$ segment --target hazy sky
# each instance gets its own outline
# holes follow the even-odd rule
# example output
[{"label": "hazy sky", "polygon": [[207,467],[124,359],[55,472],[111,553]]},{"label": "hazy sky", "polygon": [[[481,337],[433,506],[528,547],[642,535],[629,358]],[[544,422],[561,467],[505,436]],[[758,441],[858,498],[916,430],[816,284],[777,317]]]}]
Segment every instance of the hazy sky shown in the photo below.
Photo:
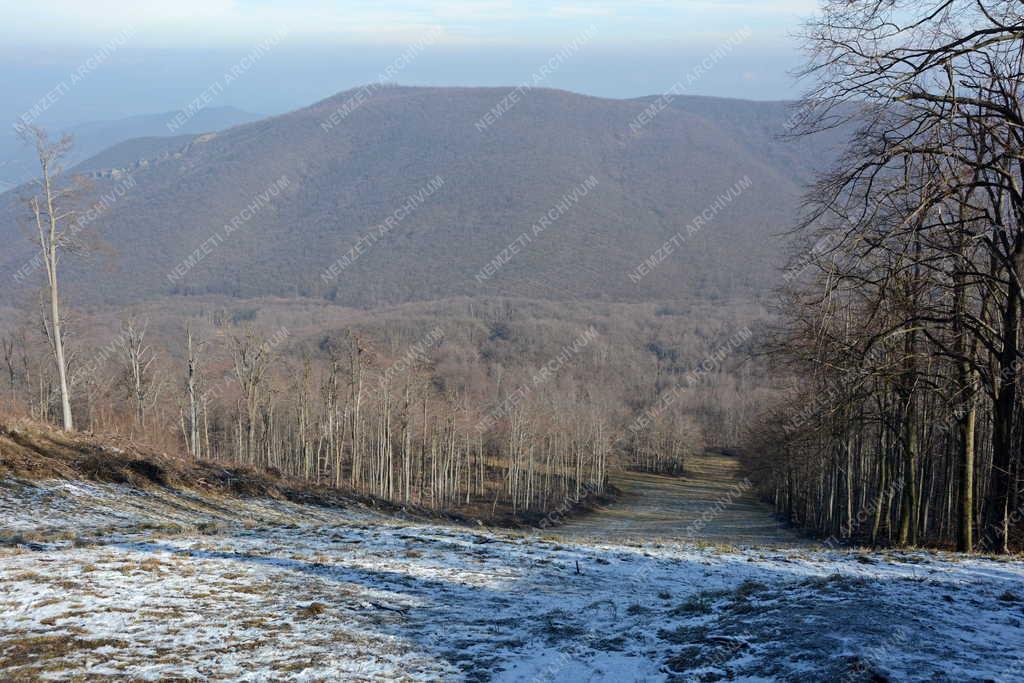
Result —
[{"label": "hazy sky", "polygon": [[797,92],[787,72],[799,63],[800,55],[792,35],[815,8],[816,0],[651,0],[568,2],[505,1],[391,2],[320,0],[47,0],[43,2],[0,0],[0,57],[5,63],[0,79],[4,94],[0,116],[12,120],[57,89],[59,96],[38,115],[41,121],[74,122],[180,109],[250,55],[239,76],[217,94],[215,105],[229,105],[267,114],[294,109],[347,88],[377,80],[389,65],[402,65],[390,80],[409,85],[517,85],[528,81],[551,56],[576,44],[542,84],[605,97],[631,97],[664,92],[742,28],[751,35],[731,47],[707,74],[688,88],[695,94],[772,99],[791,98]]}]

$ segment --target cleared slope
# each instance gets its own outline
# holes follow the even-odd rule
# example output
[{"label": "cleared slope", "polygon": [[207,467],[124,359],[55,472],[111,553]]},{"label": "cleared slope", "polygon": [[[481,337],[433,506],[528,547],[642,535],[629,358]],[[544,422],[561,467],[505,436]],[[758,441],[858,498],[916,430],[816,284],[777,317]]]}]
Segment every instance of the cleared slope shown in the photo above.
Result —
[{"label": "cleared slope", "polygon": [[[682,680],[1019,681],[1024,632],[1019,626],[1023,563],[927,553],[877,553],[700,549],[678,543],[606,544],[555,541],[388,518],[362,510],[319,507],[258,498],[242,501],[205,497],[173,510],[173,523],[152,527],[149,509],[169,509],[159,491],[76,482],[38,482],[18,487],[0,486],[0,537],[29,536],[37,526],[96,527],[106,519],[119,518],[114,531],[73,541],[0,543],[0,676],[5,680],[71,679],[418,680],[516,681],[529,680]],[[208,508],[223,508],[213,525]]]},{"label": "cleared slope", "polygon": [[749,481],[741,474],[739,461],[732,456],[708,452],[687,458],[684,476],[672,477],[630,472],[615,473],[611,480],[622,493],[614,503],[568,521],[553,532],[568,538],[590,538],[619,542],[629,541],[678,540],[746,546],[799,546],[807,543],[774,517],[769,507],[757,500]]}]

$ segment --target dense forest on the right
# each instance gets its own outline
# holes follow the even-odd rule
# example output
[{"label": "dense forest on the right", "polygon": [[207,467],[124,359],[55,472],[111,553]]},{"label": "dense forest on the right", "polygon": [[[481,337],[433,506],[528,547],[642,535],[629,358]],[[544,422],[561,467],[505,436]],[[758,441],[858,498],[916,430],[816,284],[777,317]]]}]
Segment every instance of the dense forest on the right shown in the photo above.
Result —
[{"label": "dense forest on the right", "polygon": [[1021,498],[1024,405],[1021,401],[1022,351],[1020,343],[1024,265],[1024,115],[1024,50],[1019,2],[844,0],[824,3],[822,13],[802,28],[808,60],[800,75],[808,90],[794,117],[791,135],[800,136],[847,125],[855,127],[852,140],[833,170],[819,177],[806,196],[780,306],[781,318],[768,349],[780,378],[791,378],[786,396],[749,429],[747,451],[756,455],[762,493],[793,523],[839,539],[856,539],[874,544],[933,545],[1001,552],[1020,546],[1024,502]]}]

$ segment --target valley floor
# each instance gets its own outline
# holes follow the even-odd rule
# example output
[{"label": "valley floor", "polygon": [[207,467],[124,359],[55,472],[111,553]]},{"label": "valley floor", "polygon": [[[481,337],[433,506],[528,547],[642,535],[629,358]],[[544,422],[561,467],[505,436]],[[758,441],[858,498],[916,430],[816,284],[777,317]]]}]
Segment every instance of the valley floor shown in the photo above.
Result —
[{"label": "valley floor", "polygon": [[328,509],[264,499],[228,500],[159,489],[142,491],[115,485],[0,481],[0,618],[0,678],[7,680],[128,678],[132,679],[459,680],[609,681],[660,680],[886,680],[1015,681],[1024,677],[1024,563],[923,552],[869,553],[806,549],[742,549],[671,542],[620,543],[564,539],[435,525],[385,517],[365,509]]}]

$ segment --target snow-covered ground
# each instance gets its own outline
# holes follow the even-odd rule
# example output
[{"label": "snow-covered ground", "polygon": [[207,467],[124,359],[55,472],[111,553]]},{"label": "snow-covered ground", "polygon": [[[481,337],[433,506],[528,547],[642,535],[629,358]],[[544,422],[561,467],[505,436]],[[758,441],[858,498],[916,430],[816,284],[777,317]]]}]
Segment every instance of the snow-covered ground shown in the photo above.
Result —
[{"label": "snow-covered ground", "polygon": [[442,526],[386,517],[364,509],[327,509],[267,500],[234,501],[89,484],[5,484],[0,489],[0,645],[0,679],[73,678],[307,680],[770,681],[881,680],[1018,681],[1024,677],[1024,563],[918,552],[876,554],[800,549],[735,549],[666,543],[620,545]]}]

